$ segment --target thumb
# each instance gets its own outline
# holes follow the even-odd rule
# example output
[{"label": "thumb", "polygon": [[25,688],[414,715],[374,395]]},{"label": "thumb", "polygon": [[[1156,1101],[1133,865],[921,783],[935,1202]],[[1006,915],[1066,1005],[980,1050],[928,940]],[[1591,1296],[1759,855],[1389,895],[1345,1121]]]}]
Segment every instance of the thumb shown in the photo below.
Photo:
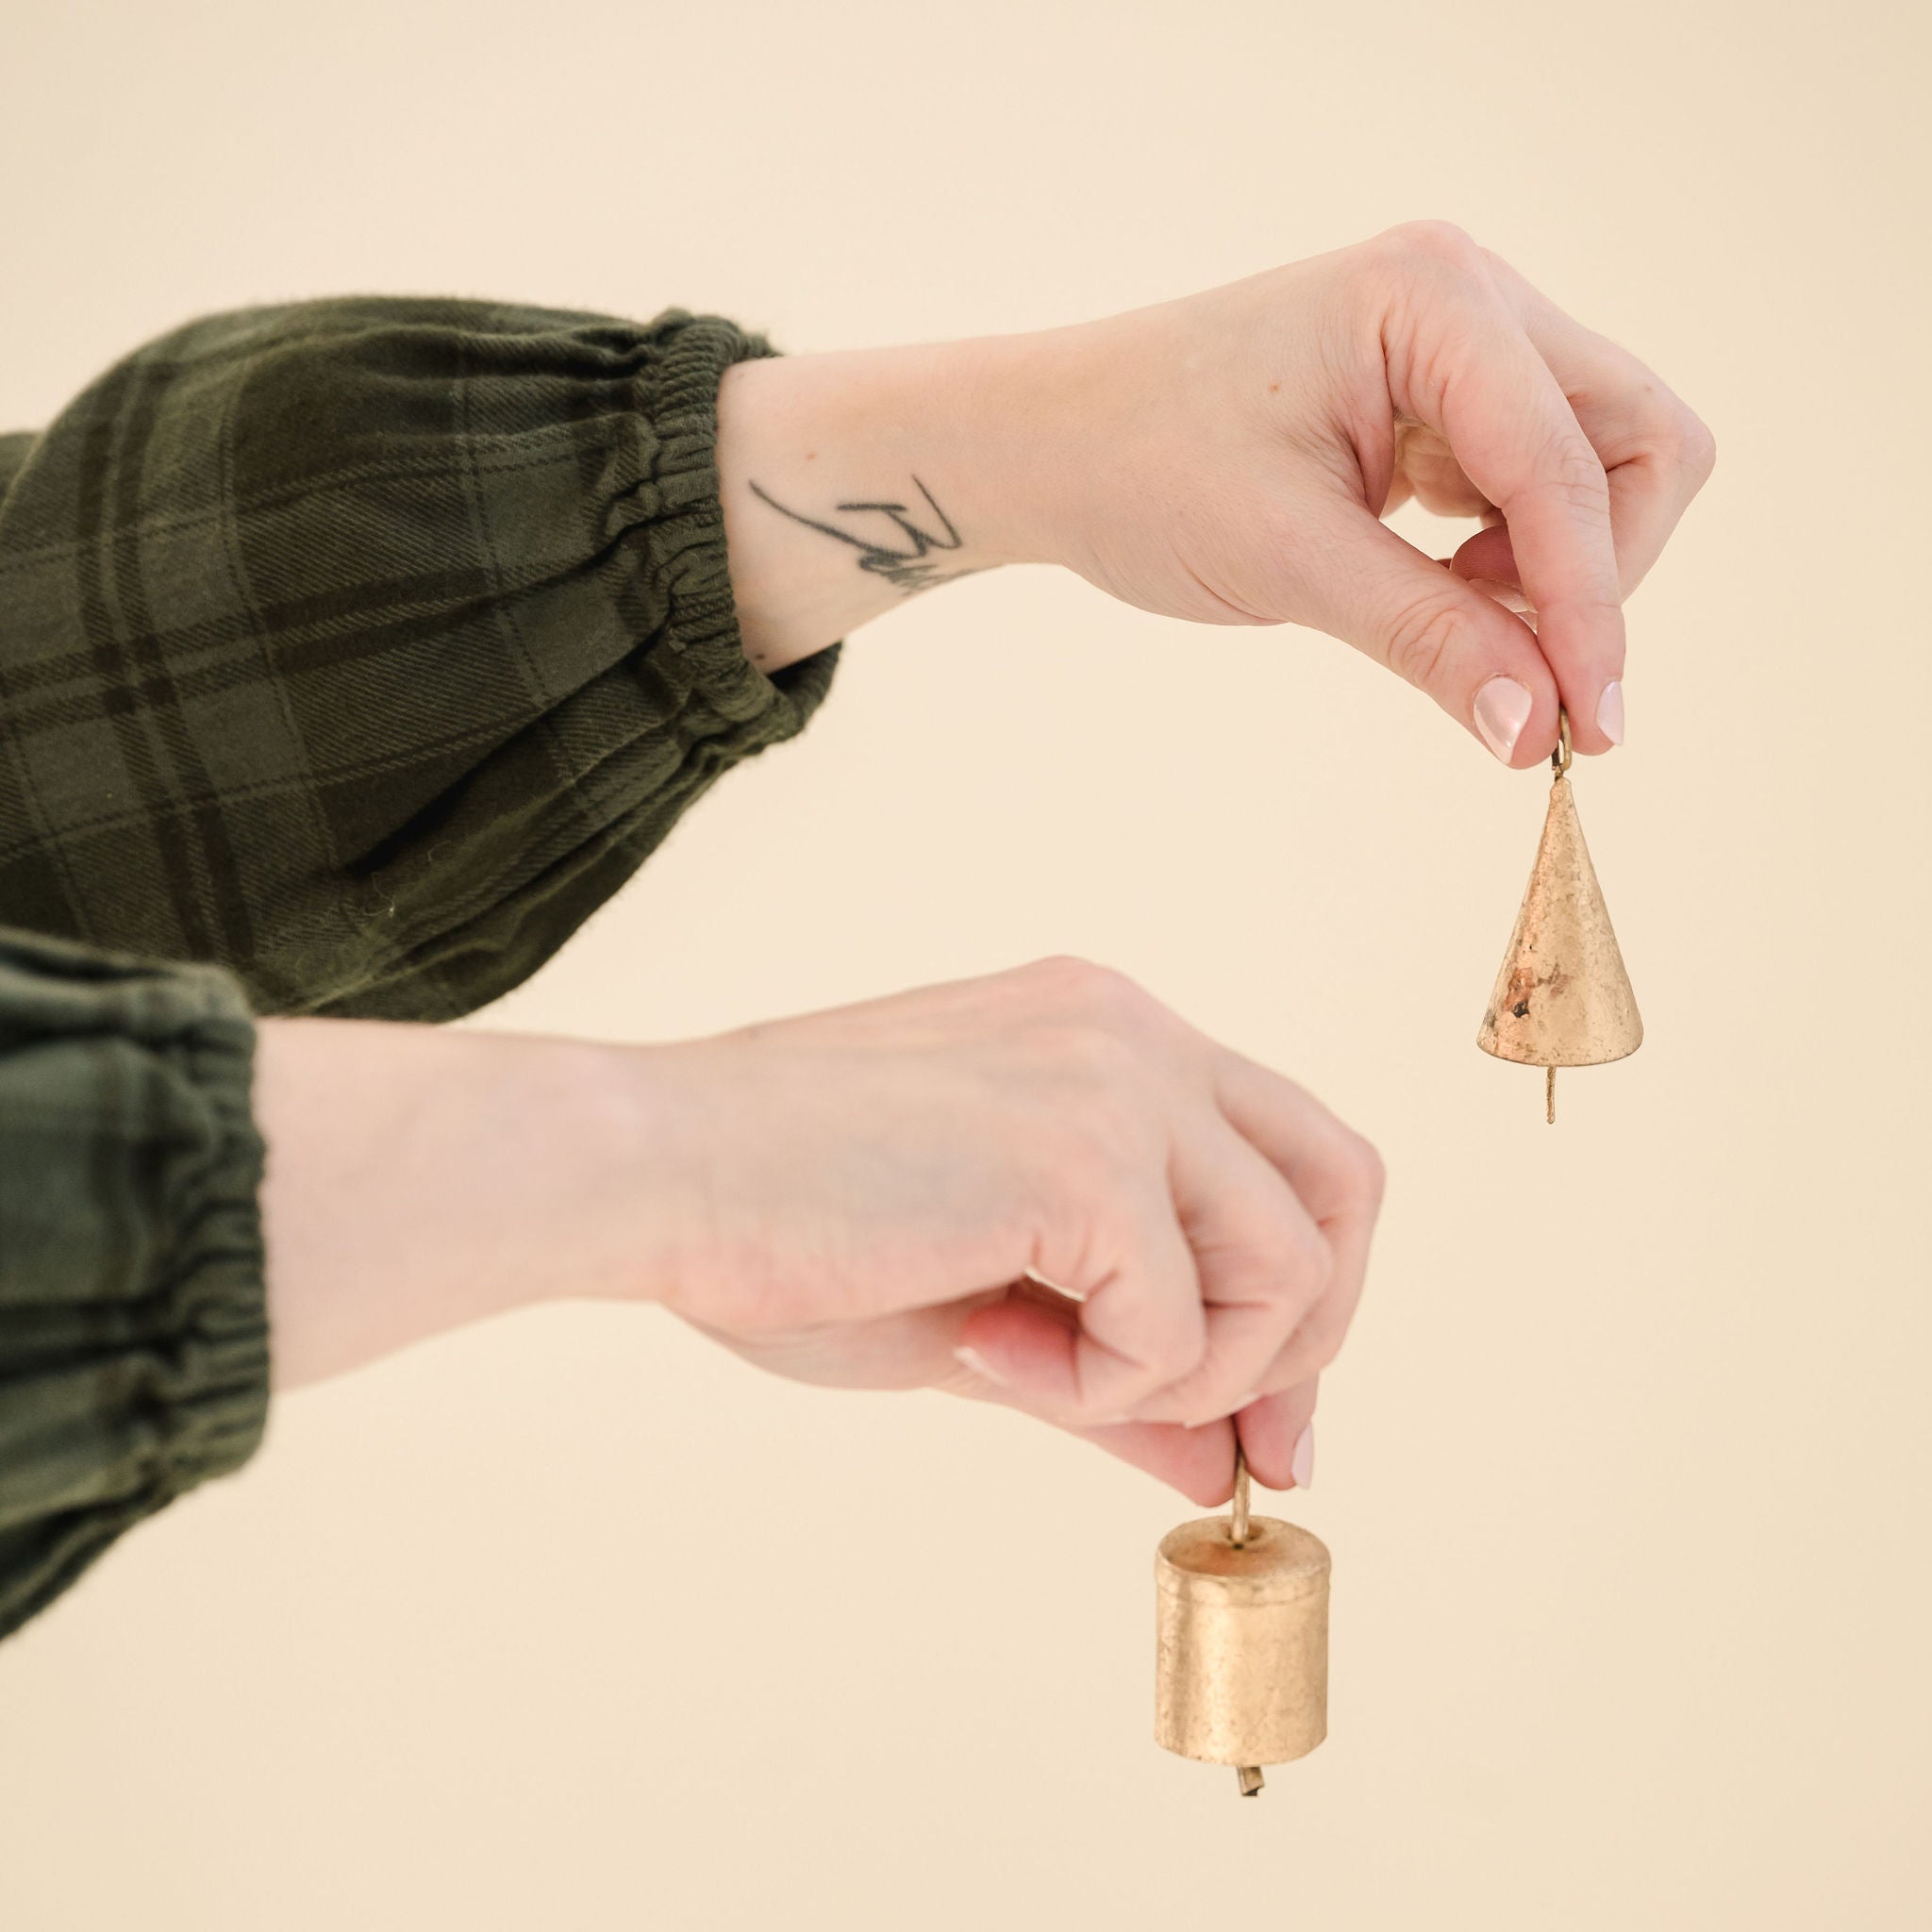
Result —
[{"label": "thumb", "polygon": [[1316,625],[1353,645],[1424,691],[1508,765],[1525,768],[1552,751],[1558,734],[1558,697],[1555,679],[1529,626],[1496,601],[1395,534],[1363,509],[1349,507],[1327,512],[1306,554],[1315,561],[1304,571],[1305,595]]}]

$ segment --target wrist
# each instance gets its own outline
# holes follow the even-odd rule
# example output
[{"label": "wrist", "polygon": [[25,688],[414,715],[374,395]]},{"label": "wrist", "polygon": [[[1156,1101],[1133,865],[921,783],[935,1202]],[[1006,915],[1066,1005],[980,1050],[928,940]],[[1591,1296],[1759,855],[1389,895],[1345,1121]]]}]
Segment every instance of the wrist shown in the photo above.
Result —
[{"label": "wrist", "polygon": [[285,1388],[339,1373],[442,1331],[525,1305],[570,1295],[649,1292],[658,1257],[658,1189],[632,1058],[647,1050],[382,1023],[267,1020],[259,1028],[255,1108],[269,1151],[262,1201],[275,1383]]},{"label": "wrist", "polygon": [[748,657],[769,671],[809,653],[927,588],[1007,563],[1058,560],[1051,481],[1064,467],[1058,426],[1067,416],[1056,390],[1058,331],[1042,336],[1014,336],[754,360],[727,370],[719,393],[717,466],[734,595]]},{"label": "wrist", "polygon": [[957,354],[952,372],[962,474],[971,481],[973,509],[986,530],[988,541],[1008,561],[1064,565],[1074,553],[1068,525],[1092,478],[1094,425],[1099,420],[1101,396],[1091,347],[1091,325],[1070,326],[971,340],[947,346]]}]

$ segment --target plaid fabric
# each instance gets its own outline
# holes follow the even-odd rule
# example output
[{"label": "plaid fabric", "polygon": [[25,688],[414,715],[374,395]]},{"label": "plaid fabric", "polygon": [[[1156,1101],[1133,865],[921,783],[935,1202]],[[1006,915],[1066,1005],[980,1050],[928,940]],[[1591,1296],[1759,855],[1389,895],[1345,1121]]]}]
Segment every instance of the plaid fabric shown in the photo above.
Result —
[{"label": "plaid fabric", "polygon": [[214,968],[157,966],[0,931],[0,1637],[8,1634],[74,1581],[116,1537],[197,1482],[240,1466],[262,1436],[269,1387],[262,1247],[257,1199],[263,1152],[249,1112],[255,1028],[239,984]]},{"label": "plaid fabric", "polygon": [[0,438],[0,923],[154,958],[222,962],[237,974],[258,1011],[442,1020],[473,1009],[526,978],[639,866],[691,800],[734,762],[800,730],[829,686],[836,649],[768,677],[743,658],[730,593],[713,457],[717,383],[725,366],[771,348],[725,321],[671,310],[649,324],[456,299],[346,298],[220,314],[178,328],[111,368],[40,436]]},{"label": "plaid fabric", "polygon": [[727,322],[671,311],[650,324],[465,301],[359,298],[242,311],[189,324],[110,369],[43,433],[0,437],[0,1637],[52,1600],[118,1536],[192,1485],[242,1463],[261,1437],[269,1387],[249,1009],[439,1020],[461,1014],[516,986],[631,874],[691,801],[733,762],[800,730],[829,686],[834,650],[768,678],[742,657],[727,574],[713,458],[717,381],[731,361],[772,351]]}]

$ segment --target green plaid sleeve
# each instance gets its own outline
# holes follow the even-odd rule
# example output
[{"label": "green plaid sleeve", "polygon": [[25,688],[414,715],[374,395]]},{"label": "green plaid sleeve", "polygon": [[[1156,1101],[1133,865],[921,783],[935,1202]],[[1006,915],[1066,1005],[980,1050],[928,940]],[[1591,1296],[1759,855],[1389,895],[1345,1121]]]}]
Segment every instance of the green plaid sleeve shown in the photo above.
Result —
[{"label": "green plaid sleeve", "polygon": [[769,676],[743,657],[729,587],[714,459],[717,383],[728,365],[773,350],[728,321],[672,310],[649,323],[455,299],[361,297],[251,309],[198,320],[143,347],[99,378],[41,435],[0,438],[0,922],[124,952],[226,965],[258,1011],[444,1020],[475,1008],[526,978],[633,873],[692,800],[733,763],[799,731],[827,691],[836,648]]},{"label": "green plaid sleeve", "polygon": [[119,1535],[196,1483],[240,1466],[262,1437],[270,1385],[258,1191],[264,1153],[250,1114],[255,1028],[239,986],[219,968],[157,966],[0,929],[0,1638],[64,1591]]}]

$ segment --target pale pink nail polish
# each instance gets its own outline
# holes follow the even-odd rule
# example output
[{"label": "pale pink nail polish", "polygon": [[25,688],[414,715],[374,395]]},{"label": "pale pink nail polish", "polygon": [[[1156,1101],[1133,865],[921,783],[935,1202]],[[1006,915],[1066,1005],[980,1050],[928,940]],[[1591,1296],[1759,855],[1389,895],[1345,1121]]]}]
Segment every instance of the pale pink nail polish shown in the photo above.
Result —
[{"label": "pale pink nail polish", "polygon": [[954,1350],[955,1357],[969,1370],[996,1386],[1003,1387],[1008,1386],[1008,1378],[996,1371],[977,1351],[967,1345],[960,1345]]},{"label": "pale pink nail polish", "polygon": [[1314,1462],[1314,1445],[1312,1423],[1304,1428],[1297,1440],[1291,1457],[1291,1474],[1294,1487],[1304,1490],[1311,1487]]},{"label": "pale pink nail polish", "polygon": [[1500,675],[1490,678],[1477,692],[1473,708],[1474,722],[1484,741],[1500,760],[1508,764],[1519,737],[1531,713],[1533,702],[1530,692],[1514,679]]},{"label": "pale pink nail polish", "polygon": [[1599,729],[1616,745],[1623,745],[1625,733],[1625,715],[1624,695],[1620,680],[1613,680],[1605,686],[1600,695],[1596,710],[1596,720]]},{"label": "pale pink nail polish", "polygon": [[1468,580],[1472,589],[1479,591],[1516,614],[1529,614],[1533,608],[1524,591],[1500,580],[1482,578],[1473,578]]}]

